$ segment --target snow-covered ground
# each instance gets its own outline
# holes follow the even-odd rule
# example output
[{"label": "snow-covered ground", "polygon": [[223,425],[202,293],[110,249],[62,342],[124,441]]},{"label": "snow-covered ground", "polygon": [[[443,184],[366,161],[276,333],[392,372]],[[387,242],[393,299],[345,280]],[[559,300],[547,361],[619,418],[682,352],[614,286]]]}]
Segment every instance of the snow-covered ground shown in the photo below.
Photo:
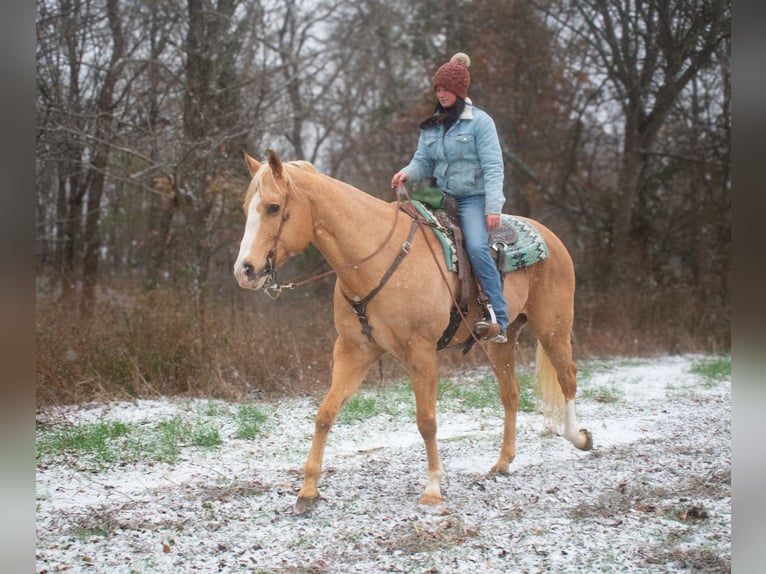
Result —
[{"label": "snow-covered ground", "polygon": [[[221,445],[211,450],[186,445],[175,464],[146,461],[96,468],[70,453],[38,459],[36,572],[172,573],[183,572],[345,573],[422,572],[730,572],[731,563],[731,378],[712,381],[689,371],[700,356],[675,356],[649,360],[621,360],[591,366],[588,378],[580,382],[579,420],[594,436],[594,450],[580,453],[561,437],[545,432],[541,414],[519,413],[516,458],[507,477],[488,477],[487,472],[497,459],[502,429],[499,410],[468,408],[456,402],[439,403],[440,452],[445,471],[442,487],[444,502],[435,508],[416,504],[426,482],[424,448],[411,414],[381,414],[361,422],[336,424],[330,435],[320,487],[323,500],[308,517],[292,513],[313,428],[317,399],[290,399],[262,405],[269,417],[265,433],[253,440],[236,439],[231,416],[221,418]],[[132,423],[193,416],[202,408],[188,400],[161,400],[50,409],[37,413],[41,429],[90,421],[117,420]],[[599,391],[610,391],[617,400],[603,400]]]}]

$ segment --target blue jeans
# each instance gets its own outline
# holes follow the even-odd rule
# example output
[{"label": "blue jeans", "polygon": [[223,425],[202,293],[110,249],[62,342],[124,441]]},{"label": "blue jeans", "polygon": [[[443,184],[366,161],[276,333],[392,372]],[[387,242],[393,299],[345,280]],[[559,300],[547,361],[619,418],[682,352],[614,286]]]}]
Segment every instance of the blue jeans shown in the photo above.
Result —
[{"label": "blue jeans", "polygon": [[474,195],[465,197],[455,197],[458,208],[458,214],[464,238],[465,247],[474,273],[478,279],[494,310],[500,328],[505,332],[509,324],[508,309],[503,293],[500,274],[490,254],[489,237],[486,221],[484,195]]}]

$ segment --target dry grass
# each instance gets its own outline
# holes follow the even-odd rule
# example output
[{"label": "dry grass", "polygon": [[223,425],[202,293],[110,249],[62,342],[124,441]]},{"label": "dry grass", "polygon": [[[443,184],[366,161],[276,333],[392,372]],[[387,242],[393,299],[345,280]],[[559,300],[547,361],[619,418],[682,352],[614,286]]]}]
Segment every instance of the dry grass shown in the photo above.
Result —
[{"label": "dry grass", "polygon": [[38,356],[38,404],[77,403],[91,400],[168,395],[204,396],[234,400],[241,399],[251,394],[303,393],[322,385],[329,373],[329,356],[334,334],[331,315],[316,310],[318,301],[303,298],[272,300],[253,294],[246,299],[217,300],[206,305],[203,313],[196,312],[190,296],[169,290],[144,292],[139,289],[123,289],[118,295],[102,296],[90,321],[84,325],[70,307],[52,299],[39,298],[37,317]]},{"label": "dry grass", "polygon": [[[148,291],[125,284],[101,292],[91,320],[82,322],[72,306],[50,295],[38,294],[37,329],[37,404],[62,404],[113,399],[175,395],[241,400],[250,396],[273,396],[323,393],[329,383],[334,335],[329,284],[283,294],[277,301],[260,294],[231,289],[208,295],[207,302],[200,307],[188,293],[167,288]],[[682,294],[665,293],[639,298],[635,294],[600,297],[579,294],[574,339],[575,358],[618,355],[637,356],[698,351],[718,353],[729,349],[729,321],[711,322],[711,313],[696,313],[693,302]],[[485,364],[477,347],[464,356],[461,351],[442,352],[442,369],[444,374]],[[368,383],[381,384],[407,375],[397,360],[387,357],[369,372]],[[528,329],[520,337],[518,363],[534,363],[534,339]]]}]

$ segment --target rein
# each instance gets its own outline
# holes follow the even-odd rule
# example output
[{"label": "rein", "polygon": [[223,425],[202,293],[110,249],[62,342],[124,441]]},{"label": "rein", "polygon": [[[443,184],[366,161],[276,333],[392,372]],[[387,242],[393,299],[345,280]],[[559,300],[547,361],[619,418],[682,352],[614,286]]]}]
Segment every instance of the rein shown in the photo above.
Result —
[{"label": "rein", "polygon": [[[277,277],[277,268],[276,261],[277,245],[281,235],[284,224],[290,217],[287,209],[289,198],[292,192],[291,180],[286,180],[287,189],[283,211],[283,215],[271,248],[266,257],[266,268],[267,280],[263,288],[266,294],[273,299],[277,299],[284,289],[293,289],[336,273],[341,270],[355,267],[369,260],[380,252],[390,240],[396,228],[401,204],[401,199],[398,193],[394,221],[388,234],[375,251],[361,259],[310,277],[297,282],[280,283]],[[365,298],[369,303],[370,294]],[[411,242],[411,236],[407,242]],[[394,264],[398,266],[396,259]],[[415,218],[412,220],[414,226]],[[409,244],[406,249],[409,250]],[[347,300],[351,300],[346,296]]]}]

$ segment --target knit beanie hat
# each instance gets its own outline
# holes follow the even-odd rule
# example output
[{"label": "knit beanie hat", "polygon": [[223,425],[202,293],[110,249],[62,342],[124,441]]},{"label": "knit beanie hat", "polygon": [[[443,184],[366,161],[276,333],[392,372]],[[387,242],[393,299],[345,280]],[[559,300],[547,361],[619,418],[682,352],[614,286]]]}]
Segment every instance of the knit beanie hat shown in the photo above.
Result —
[{"label": "knit beanie hat", "polygon": [[453,93],[465,101],[470,81],[470,75],[468,69],[470,65],[470,59],[468,55],[459,51],[446,63],[439,68],[433,76],[433,88],[441,87]]}]

